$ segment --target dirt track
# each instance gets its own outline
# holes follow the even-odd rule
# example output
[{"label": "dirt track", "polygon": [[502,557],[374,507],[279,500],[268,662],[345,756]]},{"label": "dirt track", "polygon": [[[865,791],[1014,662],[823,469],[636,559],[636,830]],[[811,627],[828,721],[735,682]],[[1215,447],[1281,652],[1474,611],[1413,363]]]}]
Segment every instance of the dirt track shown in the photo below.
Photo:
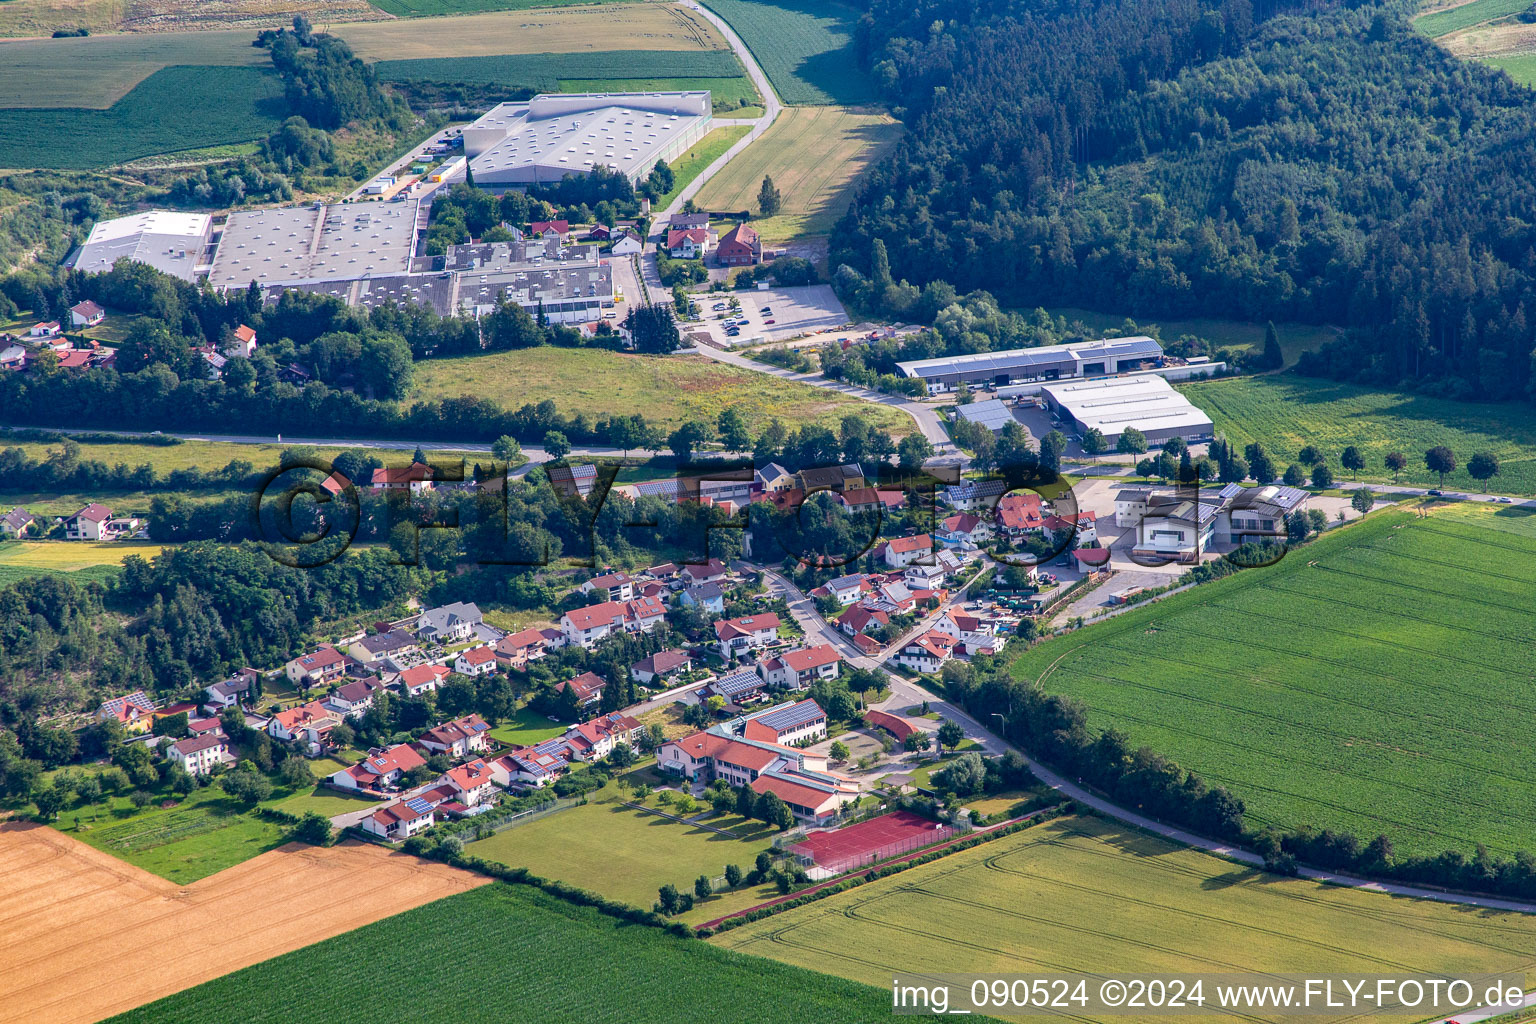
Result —
[{"label": "dirt track", "polygon": [[47,827],[6,821],[0,825],[0,1022],[87,1024],[221,975],[431,901],[488,883],[488,879],[366,844],[350,843],[327,849],[290,844],[192,884],[182,887],[122,862]]}]

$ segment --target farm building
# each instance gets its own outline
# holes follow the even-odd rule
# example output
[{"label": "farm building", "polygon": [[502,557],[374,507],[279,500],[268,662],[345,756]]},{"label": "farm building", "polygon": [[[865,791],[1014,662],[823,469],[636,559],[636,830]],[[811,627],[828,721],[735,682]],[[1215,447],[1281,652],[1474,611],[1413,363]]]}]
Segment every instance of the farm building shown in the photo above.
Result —
[{"label": "farm building", "polygon": [[901,362],[896,365],[903,375],[924,380],[932,394],[955,389],[960,384],[1004,386],[1019,380],[1049,380],[1097,376],[1150,368],[1159,364],[1163,354],[1162,347],[1151,337],[1133,336],[1034,348],[980,353]]},{"label": "farm building", "polygon": [[106,272],[118,260],[124,258],[150,266],[164,273],[189,281],[193,280],[202,262],[212,232],[212,220],[209,215],[154,210],[130,216],[98,222],[84,243],[66,264],[84,273]]},{"label": "farm building", "polygon": [[207,278],[216,290],[245,288],[254,281],[261,285],[357,280],[370,276],[402,274],[409,270],[421,205],[413,199],[377,203],[313,205],[234,212],[228,217]]},{"label": "farm building", "polygon": [[709,91],[682,92],[540,94],[528,101],[499,104],[463,131],[464,147],[477,185],[492,188],[558,182],[570,174],[583,174],[600,165],[616,170],[638,185],[659,160],[673,160],[706,135],[713,115]]},{"label": "farm building", "polygon": [[1130,426],[1139,429],[1150,444],[1156,445],[1178,436],[1186,440],[1210,437],[1214,430],[1211,418],[1197,408],[1160,376],[1153,374],[1135,374],[1129,376],[1048,384],[1041,388],[1049,407],[1063,419],[1071,422],[1079,434],[1093,427],[1099,429],[1110,445],[1114,445],[1123,431]]}]

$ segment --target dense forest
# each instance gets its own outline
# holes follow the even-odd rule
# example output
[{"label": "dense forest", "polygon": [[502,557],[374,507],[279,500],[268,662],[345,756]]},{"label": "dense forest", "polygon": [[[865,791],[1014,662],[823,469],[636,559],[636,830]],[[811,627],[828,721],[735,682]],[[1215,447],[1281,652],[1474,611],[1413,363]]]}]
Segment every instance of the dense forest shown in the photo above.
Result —
[{"label": "dense forest", "polygon": [[1499,72],[1451,57],[1408,27],[1406,5],[1176,0],[1150,5],[1106,0],[871,0],[856,39],[858,53],[909,130],[892,156],[873,169],[835,236],[833,265],[848,264],[887,309],[912,307],[932,281],[990,290],[1005,306],[1076,305],[1148,316],[1203,315],[1341,323],[1353,328],[1346,340],[1305,363],[1303,371],[1471,397],[1509,398],[1526,395],[1531,373],[1533,275],[1536,271],[1536,195],[1527,172],[1536,160],[1536,97]]}]

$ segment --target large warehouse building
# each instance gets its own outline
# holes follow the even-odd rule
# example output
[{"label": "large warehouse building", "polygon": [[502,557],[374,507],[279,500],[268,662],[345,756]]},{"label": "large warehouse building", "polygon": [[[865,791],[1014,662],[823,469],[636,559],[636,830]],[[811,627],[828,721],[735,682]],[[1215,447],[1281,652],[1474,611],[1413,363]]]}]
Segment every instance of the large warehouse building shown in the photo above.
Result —
[{"label": "large warehouse building", "polygon": [[1162,359],[1163,351],[1157,341],[1144,335],[1076,343],[901,362],[896,365],[904,376],[925,380],[930,395],[952,390],[959,385],[1006,385],[1017,381],[1044,380],[1112,374],[1152,368]]},{"label": "large warehouse building", "polygon": [[404,273],[409,269],[422,210],[416,199],[385,202],[301,206],[230,213],[222,233],[208,278],[215,290],[247,287],[253,281],[262,285],[355,279],[363,276]]},{"label": "large warehouse building", "polygon": [[205,214],[192,214],[155,210],[96,223],[86,241],[69,261],[69,265],[83,272],[96,273],[108,271],[118,259],[127,259],[148,265],[167,274],[191,281],[202,267],[204,252],[210,241],[212,218]]},{"label": "large warehouse building", "polygon": [[660,160],[674,160],[708,133],[712,116],[711,93],[703,90],[683,92],[541,94],[527,102],[501,103],[463,130],[464,148],[477,186],[496,188],[558,182],[569,174],[584,174],[599,164],[619,171],[637,185]]},{"label": "large warehouse building", "polygon": [[1212,437],[1213,421],[1171,386],[1165,378],[1153,373],[1140,373],[1126,376],[1062,382],[1042,385],[1041,392],[1052,411],[1073,425],[1079,434],[1091,428],[1098,428],[1111,446],[1116,444],[1121,433],[1130,426],[1140,429],[1150,444],[1157,445],[1177,436],[1189,441]]}]

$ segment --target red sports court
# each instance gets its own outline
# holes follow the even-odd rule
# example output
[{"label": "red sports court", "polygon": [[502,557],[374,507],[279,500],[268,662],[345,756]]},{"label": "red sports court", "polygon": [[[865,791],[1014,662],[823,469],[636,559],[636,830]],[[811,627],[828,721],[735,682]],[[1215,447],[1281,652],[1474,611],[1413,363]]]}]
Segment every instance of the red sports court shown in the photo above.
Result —
[{"label": "red sports court", "polygon": [[906,853],[948,838],[954,830],[908,811],[896,811],[843,828],[810,833],[805,840],[789,847],[790,853],[834,873],[844,871]]}]

